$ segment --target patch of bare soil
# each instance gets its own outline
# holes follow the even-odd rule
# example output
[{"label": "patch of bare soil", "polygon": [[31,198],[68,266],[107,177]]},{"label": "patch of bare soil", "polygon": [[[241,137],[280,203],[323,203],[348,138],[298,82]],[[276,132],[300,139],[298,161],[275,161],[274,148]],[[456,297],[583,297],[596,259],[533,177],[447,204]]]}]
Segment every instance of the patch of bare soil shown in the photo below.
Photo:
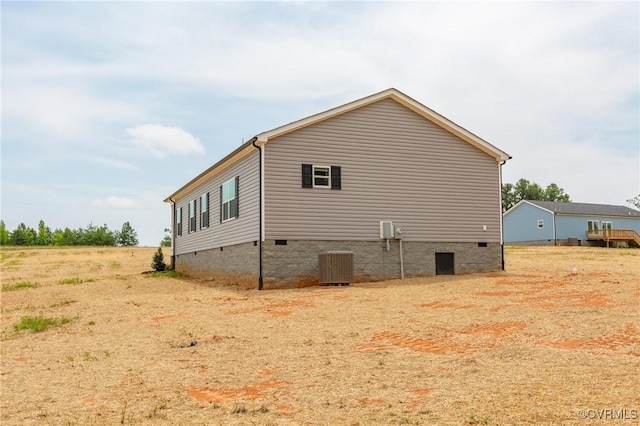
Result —
[{"label": "patch of bare soil", "polygon": [[[2,284],[30,283],[34,285],[2,293],[0,381],[1,425],[119,424],[142,425],[210,424],[265,425],[511,424],[530,425],[638,424],[640,385],[640,250],[575,247],[506,248],[507,271],[481,274],[396,280],[379,283],[359,283],[346,287],[315,287],[267,291],[247,290],[221,277],[153,277],[147,273],[155,248],[1,248]],[[66,318],[70,322],[38,333],[13,329],[22,317]],[[582,419],[580,410],[625,410],[625,418]]]},{"label": "patch of bare soil", "polygon": [[289,382],[282,382],[272,381],[270,382],[261,382],[239,388],[220,388],[216,389],[207,387],[201,388],[185,388],[186,393],[190,396],[200,401],[215,402],[233,402],[239,400],[244,400],[253,401],[262,398],[267,390],[279,387]]},{"label": "patch of bare soil", "polygon": [[293,300],[276,303],[271,303],[260,306],[229,311],[226,313],[231,315],[240,314],[257,313],[255,312],[264,313],[273,316],[286,316],[291,315],[293,311],[287,309],[294,308],[309,308],[315,306],[308,301],[295,299]]}]

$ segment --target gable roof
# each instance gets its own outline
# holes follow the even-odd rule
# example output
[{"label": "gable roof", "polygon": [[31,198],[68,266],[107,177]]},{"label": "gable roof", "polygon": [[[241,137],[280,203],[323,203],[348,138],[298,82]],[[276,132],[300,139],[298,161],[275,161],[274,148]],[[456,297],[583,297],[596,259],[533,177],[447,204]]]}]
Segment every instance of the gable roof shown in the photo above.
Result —
[{"label": "gable roof", "polygon": [[385,90],[354,101],[261,133],[252,138],[222,159],[204,171],[165,199],[164,202],[171,202],[177,197],[186,193],[215,176],[255,150],[254,145],[266,145],[270,140],[325,120],[385,99],[392,99],[486,153],[493,157],[498,161],[504,162],[513,157],[441,115],[394,88],[390,88]]},{"label": "gable roof", "polygon": [[600,216],[631,217],[636,218],[640,218],[640,211],[635,210],[625,206],[597,204],[565,202],[557,202],[530,200],[522,200],[508,211],[514,210],[519,205],[524,202],[559,215],[577,215]]},{"label": "gable roof", "polygon": [[255,137],[259,143],[267,143],[269,140],[339,115],[388,98],[397,102],[453,134],[500,161],[505,161],[513,157],[491,144],[410,97],[394,88],[390,88],[385,90],[329,110],[322,112],[259,134]]}]

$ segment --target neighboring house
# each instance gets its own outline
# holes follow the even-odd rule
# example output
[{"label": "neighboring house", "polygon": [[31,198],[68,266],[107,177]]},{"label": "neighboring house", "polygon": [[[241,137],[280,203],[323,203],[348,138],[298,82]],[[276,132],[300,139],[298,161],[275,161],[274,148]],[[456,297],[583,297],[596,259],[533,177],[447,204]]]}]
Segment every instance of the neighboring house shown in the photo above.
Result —
[{"label": "neighboring house", "polygon": [[169,196],[165,201],[172,203],[173,229],[172,262],[178,270],[268,288],[318,284],[318,254],[329,251],[352,251],[354,281],[498,270],[503,266],[501,222],[501,165],[510,158],[508,154],[395,89],[389,89],[257,135]]},{"label": "neighboring house", "polygon": [[601,245],[613,241],[622,241],[632,245],[640,245],[640,211],[623,206],[579,203],[521,200],[504,214],[503,222],[505,243],[540,245],[576,244],[587,245]]}]

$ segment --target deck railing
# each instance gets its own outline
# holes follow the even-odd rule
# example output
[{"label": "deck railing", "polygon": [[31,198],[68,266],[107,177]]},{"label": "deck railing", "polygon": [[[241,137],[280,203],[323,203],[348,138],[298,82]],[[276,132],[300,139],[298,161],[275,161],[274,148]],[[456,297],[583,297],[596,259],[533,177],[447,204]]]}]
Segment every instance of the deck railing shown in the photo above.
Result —
[{"label": "deck railing", "polygon": [[587,240],[593,240],[616,241],[633,241],[640,246],[640,234],[634,230],[610,229],[604,229],[602,230],[593,230],[587,231]]}]

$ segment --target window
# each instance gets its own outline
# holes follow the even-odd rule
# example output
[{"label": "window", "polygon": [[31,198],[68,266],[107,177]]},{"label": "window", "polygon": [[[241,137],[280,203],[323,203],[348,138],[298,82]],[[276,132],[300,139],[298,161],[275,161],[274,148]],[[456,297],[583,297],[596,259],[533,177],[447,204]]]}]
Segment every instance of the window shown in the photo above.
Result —
[{"label": "window", "polygon": [[608,230],[612,229],[612,222],[606,221],[602,221],[601,224],[601,229],[608,229]]},{"label": "window", "polygon": [[239,217],[239,205],[238,201],[239,189],[239,178],[237,175],[236,177],[225,182],[220,187],[220,221],[223,222]]},{"label": "window", "polygon": [[598,231],[599,229],[599,221],[595,220],[588,220],[587,223],[588,227],[588,231]]},{"label": "window", "polygon": [[178,236],[182,236],[182,207],[180,207],[176,209],[176,215],[175,219],[176,225],[176,231]]},{"label": "window", "polygon": [[196,230],[196,200],[194,200],[189,203],[189,233],[197,231]]},{"label": "window", "polygon": [[537,227],[539,228],[543,228],[544,226],[544,220],[541,219],[537,221]]},{"label": "window", "polygon": [[316,188],[314,187],[337,189],[341,189],[341,166],[330,166],[306,164],[302,164],[302,187],[305,188]]},{"label": "window", "polygon": [[317,166],[313,165],[313,187],[330,187],[330,167],[326,166]]},{"label": "window", "polygon": [[201,196],[200,202],[201,214],[200,227],[201,229],[206,228],[209,226],[209,193],[206,193]]}]

